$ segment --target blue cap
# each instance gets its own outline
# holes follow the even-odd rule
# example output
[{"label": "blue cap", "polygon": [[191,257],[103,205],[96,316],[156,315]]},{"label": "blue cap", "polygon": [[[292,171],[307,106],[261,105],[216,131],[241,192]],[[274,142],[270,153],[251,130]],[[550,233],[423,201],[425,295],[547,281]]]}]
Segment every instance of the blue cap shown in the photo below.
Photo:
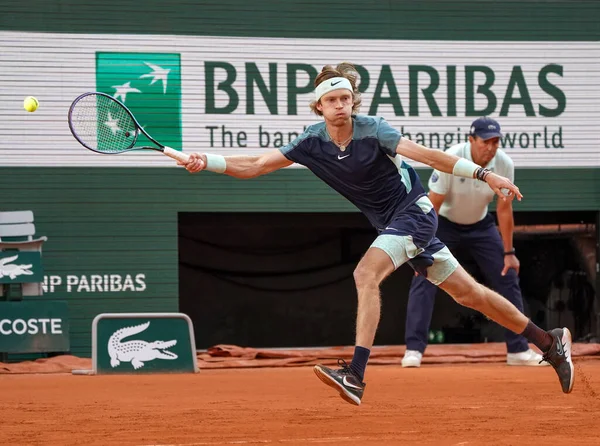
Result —
[{"label": "blue cap", "polygon": [[487,117],[482,117],[475,120],[471,125],[469,134],[472,136],[476,136],[482,138],[480,139],[486,140],[497,137],[502,137],[501,128],[499,123],[495,120],[491,118]]}]

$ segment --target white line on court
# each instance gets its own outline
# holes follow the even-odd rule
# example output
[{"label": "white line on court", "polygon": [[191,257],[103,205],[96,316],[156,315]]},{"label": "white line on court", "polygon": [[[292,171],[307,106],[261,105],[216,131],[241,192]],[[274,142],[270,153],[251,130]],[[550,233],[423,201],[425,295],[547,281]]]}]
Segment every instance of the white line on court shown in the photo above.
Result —
[{"label": "white line on court", "polygon": [[152,444],[138,445],[141,446],[202,446],[225,445],[234,445],[257,444],[271,444],[295,442],[308,443],[325,443],[339,441],[346,441],[364,439],[363,437],[322,437],[320,438],[293,438],[273,440],[240,440],[218,441],[197,442],[189,443],[159,444]]}]

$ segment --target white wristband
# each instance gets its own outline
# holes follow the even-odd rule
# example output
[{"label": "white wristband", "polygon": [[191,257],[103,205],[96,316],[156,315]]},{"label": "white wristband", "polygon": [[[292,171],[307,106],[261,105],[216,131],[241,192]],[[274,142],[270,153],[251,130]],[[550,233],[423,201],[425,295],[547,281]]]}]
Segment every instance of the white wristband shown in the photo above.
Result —
[{"label": "white wristband", "polygon": [[206,154],[207,161],[206,170],[218,173],[224,173],[226,170],[226,161],[224,157],[220,155]]},{"label": "white wristband", "polygon": [[475,173],[480,166],[464,158],[460,158],[455,164],[453,170],[453,175],[461,177],[471,178],[475,178]]}]

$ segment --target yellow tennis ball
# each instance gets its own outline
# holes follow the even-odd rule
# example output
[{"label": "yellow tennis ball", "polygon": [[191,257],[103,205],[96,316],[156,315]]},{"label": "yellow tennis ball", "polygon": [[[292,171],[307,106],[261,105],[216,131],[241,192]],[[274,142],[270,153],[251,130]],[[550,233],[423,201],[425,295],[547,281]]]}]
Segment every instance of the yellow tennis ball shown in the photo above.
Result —
[{"label": "yellow tennis ball", "polygon": [[25,110],[29,112],[34,112],[38,109],[39,105],[38,101],[35,97],[29,96],[25,98],[23,105]]}]

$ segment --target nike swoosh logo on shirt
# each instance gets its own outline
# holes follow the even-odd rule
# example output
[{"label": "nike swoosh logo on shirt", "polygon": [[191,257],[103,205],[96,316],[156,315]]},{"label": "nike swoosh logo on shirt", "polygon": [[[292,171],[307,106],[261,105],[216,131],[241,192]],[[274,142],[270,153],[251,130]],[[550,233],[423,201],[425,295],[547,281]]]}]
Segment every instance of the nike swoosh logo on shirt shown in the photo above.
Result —
[{"label": "nike swoosh logo on shirt", "polygon": [[349,153],[348,155],[342,156],[338,155],[338,160],[341,160],[350,156]]},{"label": "nike swoosh logo on shirt", "polygon": [[336,82],[332,82],[331,85],[332,86],[334,86],[341,82],[341,80],[340,80]]},{"label": "nike swoosh logo on shirt", "polygon": [[351,388],[360,390],[361,389],[360,387],[353,384],[349,382],[348,381],[346,376],[344,376],[342,381],[345,386]]}]

